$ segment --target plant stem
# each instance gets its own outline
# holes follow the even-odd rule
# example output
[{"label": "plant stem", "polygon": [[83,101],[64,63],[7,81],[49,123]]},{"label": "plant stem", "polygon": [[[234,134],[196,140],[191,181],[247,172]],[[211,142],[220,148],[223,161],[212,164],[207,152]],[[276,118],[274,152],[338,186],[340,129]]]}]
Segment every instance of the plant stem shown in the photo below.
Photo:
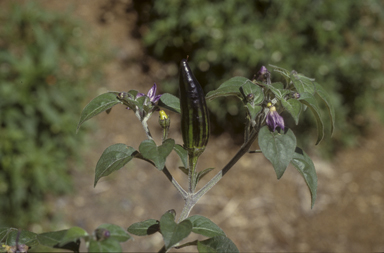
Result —
[{"label": "plant stem", "polygon": [[199,157],[194,154],[189,154],[189,172],[188,176],[189,186],[189,193],[192,194],[193,194],[194,191],[196,186],[196,178],[197,180],[196,171],[196,167],[198,158]]},{"label": "plant stem", "polygon": [[236,154],[220,172],[215,175],[212,179],[197,192],[194,194],[194,198],[196,202],[207,192],[215,185],[220,181],[223,176],[227,173],[240,158],[249,151],[249,149],[253,143],[257,138],[260,129],[260,125],[257,125],[253,130],[250,135],[248,141],[242,145],[242,146]]}]

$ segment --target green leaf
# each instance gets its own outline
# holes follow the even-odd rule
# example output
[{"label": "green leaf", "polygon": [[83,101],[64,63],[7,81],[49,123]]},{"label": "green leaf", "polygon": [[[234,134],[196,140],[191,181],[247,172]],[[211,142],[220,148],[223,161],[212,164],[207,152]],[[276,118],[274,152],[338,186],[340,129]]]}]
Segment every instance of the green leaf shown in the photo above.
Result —
[{"label": "green leaf", "polygon": [[79,227],[71,227],[73,228],[68,229],[60,241],[59,246],[60,247],[67,244],[67,243],[79,240],[80,239],[88,236],[88,233],[83,229]]},{"label": "green leaf", "polygon": [[173,148],[180,158],[184,166],[184,168],[187,168],[188,166],[188,151],[181,146],[181,145],[178,144],[173,147]]},{"label": "green leaf", "polygon": [[181,222],[178,224],[174,221],[174,215],[171,213],[167,212],[161,217],[160,222],[160,229],[161,233],[163,236],[164,243],[166,250],[170,249],[171,248],[185,238],[191,233],[192,229],[192,224],[189,220],[185,220]]},{"label": "green leaf", "polygon": [[180,113],[181,112],[180,107],[180,99],[175,96],[171,94],[167,93],[163,94],[162,95],[158,103],[159,106],[170,110],[174,112]]},{"label": "green leaf", "polygon": [[189,175],[189,170],[184,167],[180,166],[178,167],[185,175]]},{"label": "green leaf", "polygon": [[160,231],[159,222],[159,221],[154,219],[150,219],[145,221],[132,224],[132,225],[127,229],[129,233],[139,236],[144,236],[153,234],[159,231]]},{"label": "green leaf", "polygon": [[7,227],[0,227],[0,241],[1,243],[4,239],[5,240],[6,237],[11,230],[13,230],[13,228]]},{"label": "green leaf", "polygon": [[199,241],[197,243],[197,248],[199,253],[215,253],[218,252],[214,249],[208,246],[203,244]]},{"label": "green leaf", "polygon": [[217,236],[200,242],[197,244],[201,244],[209,247],[215,250],[216,252],[221,253],[232,253],[239,252],[239,251],[236,246],[230,239],[225,236]]},{"label": "green leaf", "polygon": [[263,126],[260,130],[258,137],[258,140],[260,148],[265,157],[272,163],[278,179],[280,179],[284,173],[286,169],[293,157],[296,145],[296,138],[294,134],[290,129],[286,129],[283,134],[276,131],[272,133],[267,126]]},{"label": "green leaf", "polygon": [[260,87],[249,80],[248,80],[240,87],[240,91],[246,99],[249,94],[253,94],[254,96],[253,100],[251,101],[253,105],[257,105],[263,102],[264,98],[264,94],[261,88],[262,87]]},{"label": "green leaf", "polygon": [[317,177],[315,167],[310,157],[301,149],[297,147],[294,154],[292,159],[291,162],[293,165],[300,173],[303,177],[306,183],[309,188],[311,195],[311,208],[313,208],[316,199],[317,191]]},{"label": "green leaf", "polygon": [[124,144],[119,143],[111,146],[106,149],[101,156],[96,166],[95,174],[94,187],[100,178],[107,176],[113,172],[121,168],[130,161],[131,161],[134,156],[135,152],[137,152],[135,149]]},{"label": "green leaf", "polygon": [[317,126],[317,133],[318,137],[317,138],[316,145],[319,144],[324,137],[324,125],[321,118],[320,109],[314,96],[310,94],[305,92],[306,93],[301,93],[300,96],[299,101],[308,107],[312,112],[315,118]]},{"label": "green leaf", "polygon": [[9,246],[13,246],[16,245],[16,241],[17,237],[19,237],[18,242],[20,244],[24,244],[28,246],[33,246],[38,244],[37,235],[38,234],[24,230],[20,230],[10,229],[7,234],[5,242],[5,244]]},{"label": "green leaf", "polygon": [[278,85],[282,83],[274,83],[274,85],[269,85],[265,86],[268,87],[275,95],[280,101],[283,100],[284,100],[284,96],[290,93],[291,91],[289,90],[277,88],[274,86],[280,86]]},{"label": "green leaf", "polygon": [[199,172],[197,175],[197,181],[196,179],[197,183],[199,181],[206,175],[211,171],[215,169],[213,168],[208,168],[204,170]]},{"label": "green leaf", "polygon": [[269,64],[269,67],[270,65],[273,69],[273,71],[275,71],[279,73],[283,76],[287,78],[290,78],[290,72],[287,70],[283,68],[279,67]]},{"label": "green leaf", "polygon": [[290,76],[291,80],[293,83],[298,93],[302,94],[302,93],[306,92],[311,94],[314,95],[315,91],[314,79],[309,78],[304,76],[301,74],[297,73],[294,71],[293,70]]},{"label": "green leaf", "polygon": [[98,227],[99,228],[107,229],[110,233],[110,237],[108,238],[111,238],[119,242],[124,242],[130,239],[131,239],[131,237],[122,227],[112,224],[103,224]]},{"label": "green leaf", "polygon": [[120,244],[119,241],[116,240],[112,238],[107,238],[109,239],[101,240],[103,241],[90,240],[89,249],[88,247],[88,252],[101,252],[99,253],[106,252],[122,252],[122,249]]},{"label": "green leaf", "polygon": [[225,235],[224,231],[213,222],[209,219],[203,216],[199,215],[195,215],[188,218],[186,219],[192,222],[192,232],[203,235],[208,237],[212,237],[221,235],[225,236]]},{"label": "green leaf", "polygon": [[228,80],[222,84],[215,90],[211,91],[206,94],[206,99],[211,100],[220,97],[232,96],[236,96],[240,98],[242,97],[240,90],[240,87],[248,81],[251,82],[250,80],[244,77],[237,76],[232,78]]},{"label": "green leaf", "polygon": [[327,107],[329,115],[330,115],[331,123],[331,135],[333,134],[335,121],[335,110],[330,98],[330,97],[324,88],[319,84],[315,82],[316,91],[319,96],[325,103]]},{"label": "green leaf", "polygon": [[257,114],[261,111],[262,107],[260,106],[253,106],[249,103],[246,104],[251,120],[252,121],[254,121],[256,118]]},{"label": "green leaf", "polygon": [[167,156],[171,153],[176,142],[172,139],[167,139],[159,146],[157,146],[153,140],[145,140],[140,144],[139,149],[140,152],[144,158],[153,161],[158,170],[162,170],[164,167]]},{"label": "green leaf", "polygon": [[109,109],[118,104],[122,104],[122,103],[118,98],[117,100],[116,94],[112,93],[105,93],[100,95],[99,95],[86,105],[81,114],[79,122],[77,127],[77,131],[84,122],[100,113]]},{"label": "green leaf", "polygon": [[80,240],[72,241],[60,246],[59,246],[61,241],[64,237],[68,230],[62,230],[60,231],[50,232],[39,234],[38,233],[37,238],[40,244],[50,247],[70,250],[74,252],[79,252],[80,244]]},{"label": "green leaf", "polygon": [[294,119],[295,120],[295,124],[297,125],[299,121],[299,117],[302,109],[302,107],[301,103],[297,100],[292,98],[293,99],[287,99],[289,100],[282,99],[281,102],[283,106],[291,115]]}]

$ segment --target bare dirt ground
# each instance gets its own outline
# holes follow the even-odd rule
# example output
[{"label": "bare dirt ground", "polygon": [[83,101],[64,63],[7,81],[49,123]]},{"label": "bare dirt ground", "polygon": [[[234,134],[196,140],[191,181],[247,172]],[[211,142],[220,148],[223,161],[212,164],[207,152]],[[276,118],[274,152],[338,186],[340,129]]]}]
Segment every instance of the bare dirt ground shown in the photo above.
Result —
[{"label": "bare dirt ground", "polygon": [[[378,125],[373,128],[369,137],[360,143],[356,148],[339,153],[332,164],[314,158],[318,174],[318,198],[314,208],[310,210],[310,196],[302,177],[290,166],[281,180],[277,180],[271,165],[260,155],[250,154],[242,158],[239,163],[226,175],[222,181],[201,199],[192,212],[208,217],[221,227],[242,252],[269,251],[332,251],[343,252],[384,251],[384,206],[383,171],[384,157],[380,146],[384,141],[382,126]],[[152,218],[158,218],[170,208],[180,212],[183,205],[182,199],[163,174],[144,162],[134,160],[126,167],[99,182],[97,186],[93,188],[94,169],[99,157],[105,148],[115,143],[125,143],[136,148],[145,137],[140,124],[132,113],[121,107],[113,109],[109,115],[101,114],[87,124],[98,124],[98,130],[91,136],[92,146],[84,155],[87,167],[74,173],[74,178],[77,195],[64,197],[50,202],[52,210],[63,213],[57,221],[57,229],[79,226],[91,231],[103,223],[113,223],[126,228],[132,223]],[[157,80],[156,75],[163,70],[158,62],[151,61],[149,73],[143,74],[140,63],[145,56],[140,41],[130,36],[136,16],[134,12],[126,13],[122,5],[117,4],[114,12],[106,12],[102,9],[111,2],[106,0],[58,1],[37,1],[50,10],[63,10],[69,6],[73,6],[73,16],[87,21],[86,29],[90,31],[96,44],[101,37],[106,39],[115,50],[115,59],[104,69],[107,76],[105,90],[127,91],[133,88],[145,93]],[[215,167],[218,172],[238,149],[228,135],[211,138],[206,152],[199,163],[201,168]],[[136,237],[123,245],[126,252],[155,252],[161,248],[161,234],[156,234],[148,238]],[[185,186],[183,175],[175,168],[181,163],[172,155],[169,170]],[[181,143],[181,134],[174,129],[170,137]],[[172,125],[177,126],[179,120],[177,115],[171,114]],[[159,130],[156,125],[157,118],[152,120],[155,135]]]}]

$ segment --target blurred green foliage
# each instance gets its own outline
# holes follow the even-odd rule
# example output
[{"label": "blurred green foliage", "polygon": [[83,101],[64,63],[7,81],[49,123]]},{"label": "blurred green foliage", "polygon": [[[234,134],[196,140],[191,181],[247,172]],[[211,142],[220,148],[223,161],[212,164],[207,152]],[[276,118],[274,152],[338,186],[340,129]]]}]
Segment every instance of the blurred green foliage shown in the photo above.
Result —
[{"label": "blurred green foliage", "polygon": [[0,225],[24,226],[47,215],[48,211],[43,204],[44,197],[48,194],[52,195],[69,192],[71,188],[69,161],[74,161],[81,147],[82,133],[75,135],[77,122],[91,83],[101,79],[100,65],[102,53],[89,46],[84,45],[83,30],[80,24],[68,16],[45,11],[31,2],[2,9],[0,13],[0,169]]},{"label": "blurred green foliage", "polygon": [[[333,140],[329,146],[322,145],[324,150],[330,151],[354,142],[364,131],[374,113],[384,114],[383,109],[384,93],[382,88],[384,80],[382,60],[384,32],[384,5],[382,1],[376,0],[365,1],[357,0],[342,1],[322,0],[300,1],[302,0],[282,1],[261,0],[257,1],[240,0],[192,1],[174,0],[148,1],[134,0],[134,8],[139,11],[138,30],[149,54],[169,64],[174,64],[189,55],[191,67],[206,92],[215,89],[225,80],[231,77],[241,75],[250,78],[264,65],[272,64],[290,70],[296,70],[315,79],[331,94],[333,102],[336,107],[337,127]],[[214,114],[212,118],[216,124],[215,131],[231,128],[238,131],[244,126],[238,103],[231,101],[225,109],[223,102],[209,103]],[[303,145],[314,144],[315,140],[307,136],[315,130],[315,120],[300,118],[305,121],[299,130],[305,134],[300,137]],[[174,71],[170,71],[161,84],[168,83],[168,87],[177,87]],[[287,120],[288,126],[294,127],[293,120]],[[272,73],[272,80],[277,81],[278,75]],[[232,120],[235,115],[241,115],[236,120]]]}]

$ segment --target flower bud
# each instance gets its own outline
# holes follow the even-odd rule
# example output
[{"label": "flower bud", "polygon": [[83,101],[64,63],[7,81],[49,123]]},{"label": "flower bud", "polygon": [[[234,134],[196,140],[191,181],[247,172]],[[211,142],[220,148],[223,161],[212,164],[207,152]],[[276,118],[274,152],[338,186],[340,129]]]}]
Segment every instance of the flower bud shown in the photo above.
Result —
[{"label": "flower bud", "polygon": [[170,119],[166,113],[162,110],[160,110],[159,113],[159,122],[160,126],[164,129],[168,129],[170,126]]},{"label": "flower bud", "polygon": [[106,239],[110,237],[110,231],[104,228],[97,228],[95,231],[96,240],[99,241],[101,241]]}]

